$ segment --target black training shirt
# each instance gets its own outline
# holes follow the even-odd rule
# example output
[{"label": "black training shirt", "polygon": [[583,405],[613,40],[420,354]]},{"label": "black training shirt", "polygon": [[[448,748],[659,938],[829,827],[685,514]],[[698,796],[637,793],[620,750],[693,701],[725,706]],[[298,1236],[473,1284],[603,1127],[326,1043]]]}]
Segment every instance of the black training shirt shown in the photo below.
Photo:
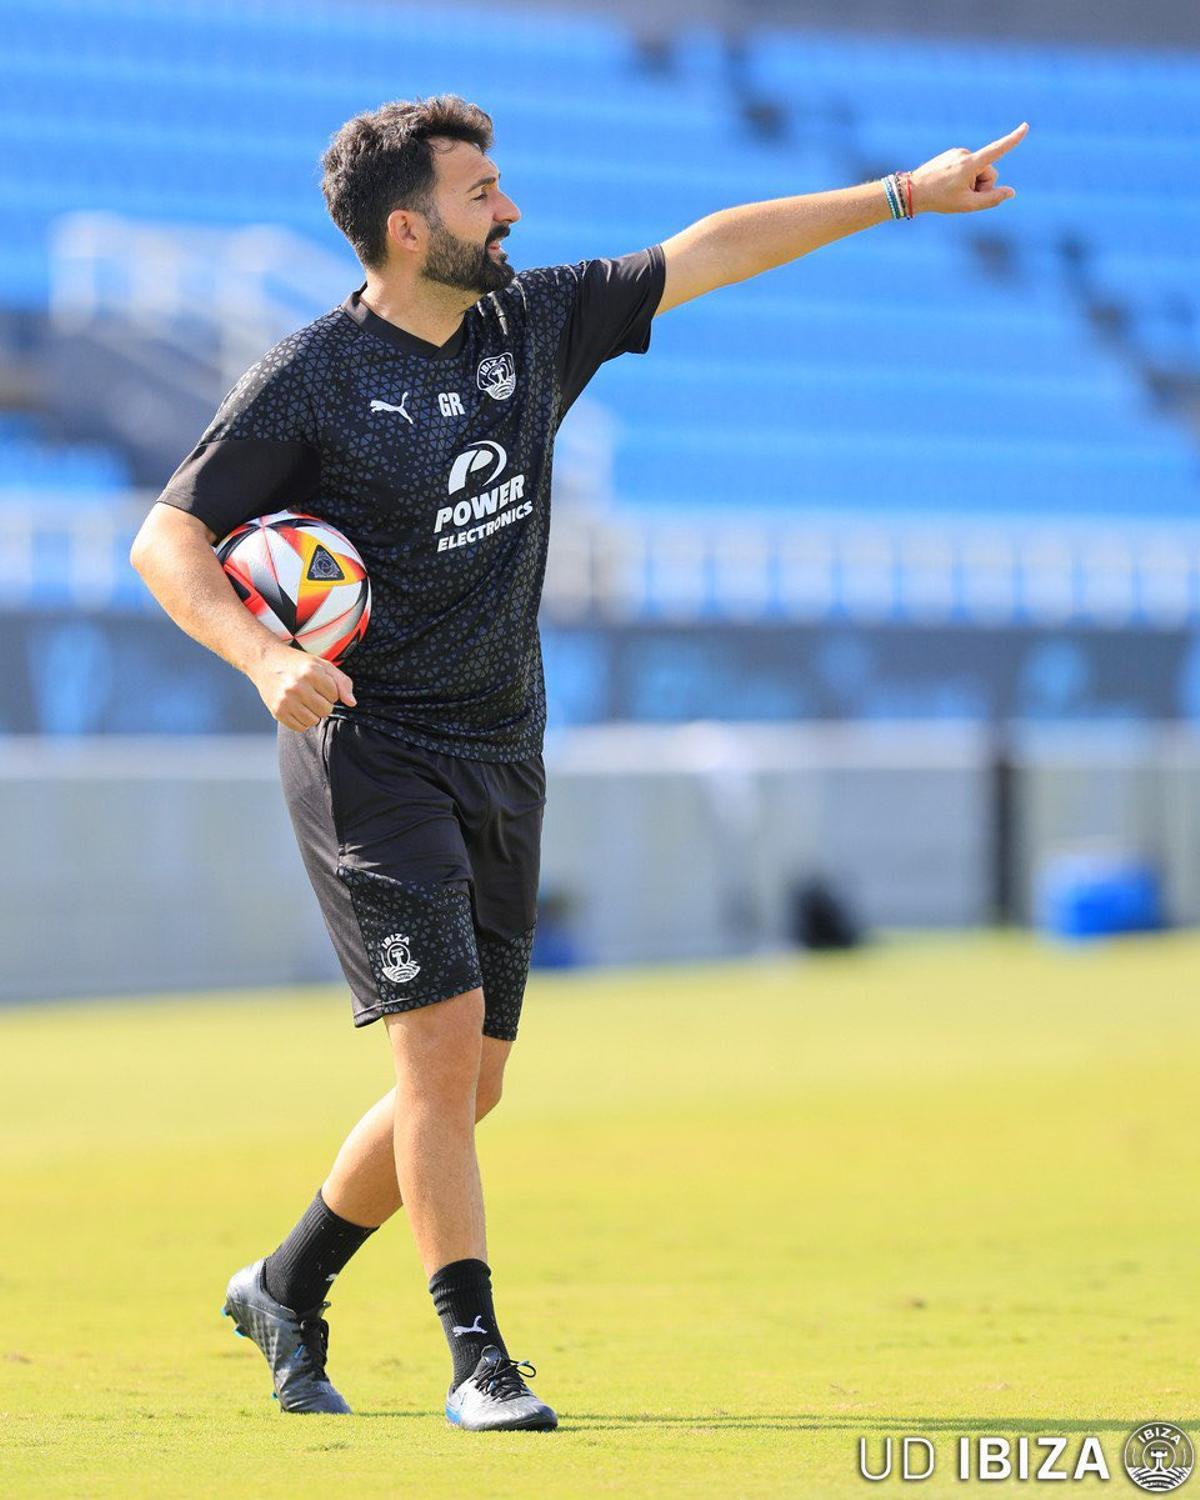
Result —
[{"label": "black training shirt", "polygon": [[346,666],[354,682],[357,709],[334,708],[428,749],[490,761],[521,759],[541,751],[546,701],[536,619],[547,555],[553,439],[567,410],[603,362],[623,352],[645,352],[666,276],[662,249],[657,245],[631,255],[526,271],[473,306],[450,341],[439,348],[376,316],[355,292],[340,306],[278,343],[227,394],[201,441],[173,475],[160,498],[198,517],[221,538],[244,520],[283,509],[305,510],[342,530],[362,554],[373,587],[370,625]]}]

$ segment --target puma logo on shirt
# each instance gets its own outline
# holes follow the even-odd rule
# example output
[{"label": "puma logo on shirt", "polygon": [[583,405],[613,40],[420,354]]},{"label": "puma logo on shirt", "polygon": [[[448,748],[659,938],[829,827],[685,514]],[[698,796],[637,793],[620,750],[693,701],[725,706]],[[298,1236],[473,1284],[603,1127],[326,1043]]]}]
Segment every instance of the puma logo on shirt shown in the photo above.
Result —
[{"label": "puma logo on shirt", "polygon": [[372,399],[370,403],[370,411],[374,413],[384,411],[401,414],[411,425],[415,425],[413,418],[407,413],[405,406],[408,396],[408,391],[403,394],[400,405],[395,405],[380,399]]}]

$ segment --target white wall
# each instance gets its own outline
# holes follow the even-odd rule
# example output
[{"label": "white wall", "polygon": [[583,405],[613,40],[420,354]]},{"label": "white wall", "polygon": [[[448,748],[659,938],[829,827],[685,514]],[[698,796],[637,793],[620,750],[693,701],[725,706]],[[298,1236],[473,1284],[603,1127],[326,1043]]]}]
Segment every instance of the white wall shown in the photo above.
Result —
[{"label": "white wall", "polygon": [[[701,725],[684,728],[613,727],[576,732],[548,747],[549,787],[542,888],[567,898],[579,949],[594,962],[695,958],[781,945],[788,939],[788,887],[806,875],[823,874],[839,883],[870,924],[969,925],[987,919],[989,875],[986,746],[977,733],[902,726],[760,730]],[[288,982],[336,977],[334,960],[295,847],[277,779],[273,737],[109,739],[0,742],[0,820],[6,853],[0,878],[0,995],[7,998]]]},{"label": "white wall", "polygon": [[[991,748],[984,733],[972,728],[884,724],[782,728],[613,726],[574,732],[548,745],[549,787],[542,886],[568,903],[577,947],[592,962],[699,958],[779,947],[788,941],[790,888],[812,874],[834,881],[869,926],[968,927],[991,919],[994,870]],[[274,738],[265,737],[0,741],[0,954],[0,999],[336,979],[336,965],[299,861],[277,779]],[[1200,738],[1177,729],[1103,731],[1026,731],[1015,744],[1013,843],[1018,910],[1028,916],[1037,869],[1057,852],[1100,844],[1148,856],[1163,870],[1169,915],[1177,924],[1200,924]]]}]

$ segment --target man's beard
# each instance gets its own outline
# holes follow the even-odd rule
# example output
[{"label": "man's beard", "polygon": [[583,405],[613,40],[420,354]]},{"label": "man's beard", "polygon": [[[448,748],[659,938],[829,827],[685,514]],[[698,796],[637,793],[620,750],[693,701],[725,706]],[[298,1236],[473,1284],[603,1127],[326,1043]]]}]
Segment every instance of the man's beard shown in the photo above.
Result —
[{"label": "man's beard", "polygon": [[427,218],[432,232],[422,276],[431,281],[482,296],[507,286],[514,277],[515,271],[507,262],[491,255],[488,245],[506,236],[508,229],[497,231],[483,247],[459,238],[446,228],[440,217],[434,215]]}]

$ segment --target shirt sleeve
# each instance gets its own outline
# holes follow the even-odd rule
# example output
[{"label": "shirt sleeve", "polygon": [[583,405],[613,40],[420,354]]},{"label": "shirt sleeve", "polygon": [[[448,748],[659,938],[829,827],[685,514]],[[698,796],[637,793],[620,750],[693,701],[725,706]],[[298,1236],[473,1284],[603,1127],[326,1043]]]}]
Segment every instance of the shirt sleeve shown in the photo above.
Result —
[{"label": "shirt sleeve", "polygon": [[320,462],[315,416],[297,356],[274,350],[247,371],[222,402],[212,422],[168,482],[158,499],[198,517],[220,538],[248,519],[283,509],[304,509],[318,493]]},{"label": "shirt sleeve", "polygon": [[577,264],[578,286],[572,309],[565,325],[558,351],[558,366],[562,395],[560,417],[569,409],[603,362],[624,353],[645,353],[649,347],[651,323],[660,302],[665,280],[665,258],[660,244],[617,258],[600,258]]}]

